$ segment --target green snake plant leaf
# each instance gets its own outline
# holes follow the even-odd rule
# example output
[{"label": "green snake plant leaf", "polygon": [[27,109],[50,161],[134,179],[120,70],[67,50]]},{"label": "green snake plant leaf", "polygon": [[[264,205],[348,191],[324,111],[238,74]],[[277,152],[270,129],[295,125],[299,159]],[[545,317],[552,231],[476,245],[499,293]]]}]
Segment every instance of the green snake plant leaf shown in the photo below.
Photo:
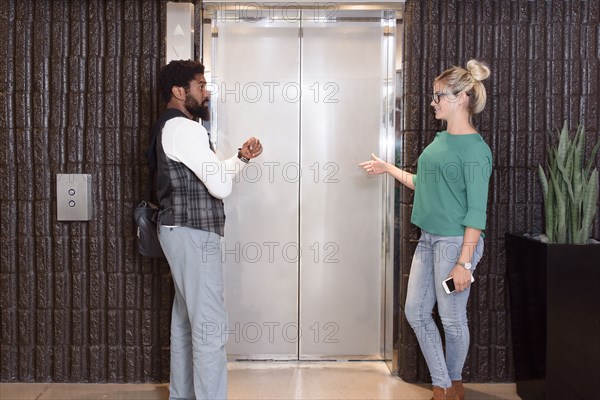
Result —
[{"label": "green snake plant leaf", "polygon": [[538,165],[538,172],[544,196],[544,198],[546,198],[548,194],[548,182],[545,174],[543,169],[541,165]]},{"label": "green snake plant leaf", "polygon": [[564,166],[566,160],[569,144],[569,138],[568,133],[567,122],[565,121],[562,129],[559,135],[559,141],[556,154],[556,158],[560,165]]},{"label": "green snake plant leaf", "polygon": [[561,189],[561,185],[558,181],[552,169],[549,170],[554,190],[556,202],[556,206],[555,209],[556,213],[554,216],[556,223],[556,240],[560,243],[565,243],[567,239],[566,216],[566,209],[565,194]]},{"label": "green snake plant leaf", "polygon": [[574,139],[575,146],[574,171],[581,170],[583,163],[583,159],[585,148],[585,141],[586,139],[584,129],[584,125],[580,124]]},{"label": "green snake plant leaf", "polygon": [[572,180],[574,195],[573,202],[573,206],[571,209],[571,222],[574,232],[578,232],[580,227],[580,222],[584,188],[584,172],[582,168],[583,162],[583,157],[585,146],[585,135],[583,125],[580,123],[574,141],[575,154],[574,155],[574,164],[572,174]]},{"label": "green snake plant leaf", "polygon": [[599,187],[598,176],[598,171],[595,167],[591,174],[588,182],[586,186],[586,189],[583,201],[583,212],[582,225],[581,225],[583,232],[580,239],[583,244],[588,239],[593,219],[597,210],[597,205]]},{"label": "green snake plant leaf", "polygon": [[[563,186],[567,189],[572,200],[574,197],[574,195],[571,182],[569,170],[570,168],[569,163],[572,167],[573,158],[569,155],[573,154],[570,150],[565,153],[567,158],[566,160],[562,159],[558,149],[556,152],[556,165],[560,172],[560,176],[564,184]],[[568,148],[571,146],[567,146],[567,150]],[[562,142],[562,135],[561,140]]]},{"label": "green snake plant leaf", "polygon": [[554,223],[553,200],[553,193],[552,184],[549,189],[547,178],[541,165],[538,165],[538,172],[543,192],[544,198],[545,210],[545,223],[546,227],[545,231],[547,236],[550,241],[554,241]]}]

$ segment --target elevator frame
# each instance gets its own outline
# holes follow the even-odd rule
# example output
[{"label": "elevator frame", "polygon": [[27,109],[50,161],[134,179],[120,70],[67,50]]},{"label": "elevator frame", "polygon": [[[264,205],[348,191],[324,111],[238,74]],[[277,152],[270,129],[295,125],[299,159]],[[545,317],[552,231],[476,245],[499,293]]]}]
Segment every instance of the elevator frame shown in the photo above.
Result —
[{"label": "elevator frame", "polygon": [[[382,315],[381,344],[381,354],[383,359],[392,373],[397,373],[399,363],[397,349],[394,349],[394,336],[399,336],[398,310],[394,309],[400,285],[398,281],[400,277],[394,275],[394,198],[393,179],[388,179],[384,209],[388,221],[384,224],[383,239],[382,263],[385,267],[382,283],[382,298],[381,311]],[[356,3],[294,3],[294,7],[297,7],[304,11],[313,10],[329,10],[326,8],[334,6],[341,10],[364,11],[378,10],[386,11],[391,19],[395,17],[397,23],[394,31],[388,29],[384,30],[384,35],[396,35],[396,41],[401,41],[396,45],[397,51],[401,51],[403,36],[402,20],[404,8],[403,2],[379,2],[366,4]],[[199,50],[200,60],[204,62],[205,40],[207,22],[211,36],[218,34],[210,25],[212,18],[207,18],[207,14],[216,7],[221,11],[239,11],[240,7],[244,7],[243,2],[234,3],[204,2],[200,15],[201,24]],[[393,112],[386,117],[391,118],[394,131],[398,132],[401,126],[397,126],[394,120],[398,120],[401,124],[402,119],[395,118],[397,113],[402,111],[397,106],[400,102],[400,92],[402,85],[401,79],[402,75],[397,71],[398,65],[396,65],[396,92],[393,100],[396,105],[392,108]],[[396,158],[395,150],[397,146],[396,139],[388,134],[387,142],[384,146],[387,161],[395,164]],[[274,7],[279,3],[265,3],[260,10],[268,10],[270,4]],[[258,3],[249,3],[248,7],[256,7]],[[402,57],[401,53],[396,57]],[[392,189],[388,188],[391,183]]]}]

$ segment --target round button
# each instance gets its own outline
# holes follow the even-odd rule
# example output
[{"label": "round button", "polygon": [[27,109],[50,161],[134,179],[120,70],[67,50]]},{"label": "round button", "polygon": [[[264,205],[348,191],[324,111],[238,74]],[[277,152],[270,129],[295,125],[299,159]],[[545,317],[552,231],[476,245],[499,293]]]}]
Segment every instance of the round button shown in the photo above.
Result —
[{"label": "round button", "polygon": [[74,207],[76,204],[76,202],[72,200],[70,200],[69,203],[68,203],[70,207]]},{"label": "round button", "polygon": [[68,193],[72,196],[75,195],[75,190],[73,189],[69,189]]}]

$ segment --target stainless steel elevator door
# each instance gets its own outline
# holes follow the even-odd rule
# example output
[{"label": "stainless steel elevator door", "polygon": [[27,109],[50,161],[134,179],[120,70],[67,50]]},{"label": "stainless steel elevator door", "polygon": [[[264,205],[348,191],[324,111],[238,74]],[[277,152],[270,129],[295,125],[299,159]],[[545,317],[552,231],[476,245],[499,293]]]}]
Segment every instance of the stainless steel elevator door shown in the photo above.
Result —
[{"label": "stainless steel elevator door", "polygon": [[377,152],[379,148],[382,107],[382,29],[380,20],[369,22],[319,22],[309,19],[303,21],[301,80],[304,93],[301,104],[300,160],[304,178],[300,186],[300,248],[306,252],[300,263],[300,324],[303,334],[300,341],[300,358],[380,358],[382,255],[382,178],[367,178],[357,164],[369,158],[371,151]]},{"label": "stainless steel elevator door", "polygon": [[231,196],[225,200],[227,219],[222,248],[225,267],[226,300],[229,316],[227,352],[233,359],[382,359],[382,297],[384,258],[384,180],[380,177],[365,177],[357,164],[382,150],[387,132],[384,108],[387,54],[381,21],[373,17],[335,22],[290,15],[288,10],[270,10],[269,18],[244,20],[230,11],[214,19],[212,64],[213,116],[211,131],[219,152],[229,156],[251,135],[260,137],[265,149],[263,155],[244,168]]},{"label": "stainless steel elevator door", "polygon": [[213,118],[213,136],[216,140],[218,150],[226,156],[232,156],[249,136],[259,137],[264,147],[264,154],[243,169],[231,195],[225,200],[226,216],[225,236],[222,241],[226,291],[226,303],[229,315],[227,352],[235,358],[297,359],[298,283],[298,238],[299,180],[297,176],[299,151],[299,102],[287,101],[286,96],[295,96],[294,89],[298,88],[300,60],[298,44],[298,24],[282,20],[250,22],[220,19],[217,21],[218,37],[213,47],[213,106],[218,111]]}]

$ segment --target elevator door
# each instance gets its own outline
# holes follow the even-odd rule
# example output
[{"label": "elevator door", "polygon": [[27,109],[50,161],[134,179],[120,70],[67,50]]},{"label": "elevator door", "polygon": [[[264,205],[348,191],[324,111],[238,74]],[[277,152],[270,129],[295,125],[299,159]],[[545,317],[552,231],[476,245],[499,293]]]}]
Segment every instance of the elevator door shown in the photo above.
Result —
[{"label": "elevator door", "polygon": [[249,135],[259,137],[264,147],[263,154],[242,169],[231,196],[225,200],[227,220],[222,247],[225,270],[226,297],[229,319],[227,351],[233,359],[381,359],[383,326],[383,281],[385,264],[386,178],[365,176],[357,164],[370,157],[371,152],[384,153],[390,125],[386,117],[388,77],[387,59],[395,56],[389,53],[380,11],[358,17],[350,12],[335,20],[323,18],[313,11],[269,10],[264,17],[243,18],[239,13],[228,12],[213,19],[212,88],[212,135],[219,152],[231,156]]}]

